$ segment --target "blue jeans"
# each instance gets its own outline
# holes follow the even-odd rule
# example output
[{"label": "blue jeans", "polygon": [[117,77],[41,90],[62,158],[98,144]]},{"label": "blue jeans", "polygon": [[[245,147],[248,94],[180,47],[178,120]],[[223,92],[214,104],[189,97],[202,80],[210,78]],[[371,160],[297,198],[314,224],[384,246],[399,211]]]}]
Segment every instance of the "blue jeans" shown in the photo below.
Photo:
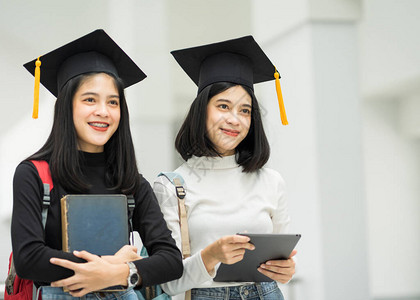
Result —
[{"label": "blue jeans", "polygon": [[280,290],[277,285],[277,283],[273,281],[274,282],[264,282],[246,285],[234,286],[229,287],[209,288],[204,288],[192,289],[191,294],[191,300],[206,300],[223,299],[227,300],[231,299],[246,300],[285,300]]},{"label": "blue jeans", "polygon": [[61,288],[46,286],[41,287],[42,300],[57,300],[61,299],[68,300],[80,299],[93,300],[102,300],[100,299],[108,300],[112,300],[116,299],[121,300],[138,300],[138,299],[133,289],[130,289],[119,292],[111,292],[103,293],[101,292],[89,293],[84,296],[79,298],[73,297],[68,293],[63,291],[63,289]]}]

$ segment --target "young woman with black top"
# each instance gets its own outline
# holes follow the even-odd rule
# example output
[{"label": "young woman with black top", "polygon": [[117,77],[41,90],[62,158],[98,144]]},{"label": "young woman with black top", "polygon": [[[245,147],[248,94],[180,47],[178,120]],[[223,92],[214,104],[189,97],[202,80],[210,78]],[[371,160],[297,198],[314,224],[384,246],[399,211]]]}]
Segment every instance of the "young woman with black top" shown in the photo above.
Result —
[{"label": "young woman with black top", "polygon": [[[117,296],[123,299],[137,299],[132,289],[117,293],[90,293],[111,286],[119,285],[130,286],[130,268],[140,276],[134,287],[148,286],[179,278],[183,269],[181,255],[167,227],[151,187],[138,171],[130,129],[128,110],[123,89],[145,78],[144,74],[104,31],[98,30],[40,57],[41,83],[57,96],[51,133],[46,142],[37,152],[19,164],[14,175],[13,187],[12,244],[16,270],[19,277],[33,280],[37,286],[42,286],[43,299],[54,297],[81,297],[95,299],[99,296],[110,300]],[[65,253],[62,249],[60,198],[67,194],[119,194],[134,195],[133,229],[138,232],[149,254],[148,258],[139,258],[135,246],[125,246],[113,256],[100,257],[86,252]],[[51,203],[44,232],[41,217],[43,185],[36,169],[30,160],[46,160],[49,164],[54,185],[51,194]],[[31,62],[25,66],[34,74],[35,63]],[[70,295],[63,292],[60,286],[70,289]],[[133,262],[130,267],[126,262]]]}]

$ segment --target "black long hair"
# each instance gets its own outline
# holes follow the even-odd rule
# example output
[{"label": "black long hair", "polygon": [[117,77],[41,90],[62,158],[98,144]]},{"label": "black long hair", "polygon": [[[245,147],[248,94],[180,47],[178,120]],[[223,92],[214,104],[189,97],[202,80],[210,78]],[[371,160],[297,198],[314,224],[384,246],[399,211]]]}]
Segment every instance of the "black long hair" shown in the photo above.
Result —
[{"label": "black long hair", "polygon": [[[186,118],[183,123],[176,137],[175,144],[176,149],[185,161],[186,161],[194,155],[198,157],[205,156],[213,157],[222,155],[216,149],[208,137],[206,125],[207,107],[209,100],[214,96],[238,84],[227,82],[218,82],[204,88],[198,95],[192,104]],[[270,155],[270,149],[268,141],[263,128],[262,120],[258,102],[253,92],[249,87],[241,85],[250,96],[252,100],[251,121],[249,132],[242,142],[236,148],[236,162],[243,167],[243,172],[252,172],[258,170],[264,166],[268,160]]]},{"label": "black long hair", "polygon": [[[27,160],[45,160],[49,162],[52,178],[68,192],[82,193],[87,191],[89,187],[84,181],[81,166],[83,162],[79,153],[77,143],[77,135],[73,120],[73,98],[76,92],[83,83],[90,77],[99,73],[90,73],[80,75],[69,80],[63,87],[57,98],[54,111],[54,119],[51,132],[46,142],[37,152],[30,156]],[[104,150],[106,157],[106,169],[105,178],[108,188],[118,190],[125,194],[134,194],[138,187],[139,183],[139,176],[131,133],[129,125],[129,116],[128,109],[124,93],[124,86],[122,80],[108,73],[113,78],[119,94],[120,110],[120,120],[118,128],[109,140],[104,146]]]}]

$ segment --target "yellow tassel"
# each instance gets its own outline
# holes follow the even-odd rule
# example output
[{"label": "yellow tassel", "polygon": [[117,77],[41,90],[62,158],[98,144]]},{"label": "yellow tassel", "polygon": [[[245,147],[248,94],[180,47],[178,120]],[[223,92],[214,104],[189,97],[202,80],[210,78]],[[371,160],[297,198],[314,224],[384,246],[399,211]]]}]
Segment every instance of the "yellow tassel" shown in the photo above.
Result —
[{"label": "yellow tassel", "polygon": [[279,77],[280,77],[278,72],[275,69],[274,78],[275,76],[275,81],[276,89],[278,100],[280,112],[281,120],[283,125],[288,125],[288,122],[286,114],[283,100],[280,83]]},{"label": "yellow tassel", "polygon": [[39,96],[40,76],[40,70],[41,62],[39,58],[39,56],[37,60],[35,63],[36,67],[35,68],[35,76],[34,93],[33,112],[32,117],[33,119],[37,119],[38,118],[39,102]]}]

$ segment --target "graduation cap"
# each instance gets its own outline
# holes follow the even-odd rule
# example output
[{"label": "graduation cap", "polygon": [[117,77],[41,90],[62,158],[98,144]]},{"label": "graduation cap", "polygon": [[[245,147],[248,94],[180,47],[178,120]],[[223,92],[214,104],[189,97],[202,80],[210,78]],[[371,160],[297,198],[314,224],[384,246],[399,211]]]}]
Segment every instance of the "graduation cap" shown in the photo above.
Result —
[{"label": "graduation cap", "polygon": [[280,78],[278,71],[251,35],[239,38],[196,47],[172,51],[171,53],[182,68],[198,87],[198,94],[208,85],[218,82],[230,82],[247,86],[253,90],[253,84],[273,80],[275,80],[282,124],[287,125],[288,123],[284,107],[279,78]]},{"label": "graduation cap", "polygon": [[64,85],[71,79],[79,75],[92,72],[102,72],[111,74],[122,79],[125,88],[130,86],[144,79],[146,76],[142,71],[131,59],[101,28],[90,33],[33,60],[23,65],[31,74],[35,76],[34,101],[33,119],[38,117],[39,94],[39,83],[42,83],[56,98]]}]

